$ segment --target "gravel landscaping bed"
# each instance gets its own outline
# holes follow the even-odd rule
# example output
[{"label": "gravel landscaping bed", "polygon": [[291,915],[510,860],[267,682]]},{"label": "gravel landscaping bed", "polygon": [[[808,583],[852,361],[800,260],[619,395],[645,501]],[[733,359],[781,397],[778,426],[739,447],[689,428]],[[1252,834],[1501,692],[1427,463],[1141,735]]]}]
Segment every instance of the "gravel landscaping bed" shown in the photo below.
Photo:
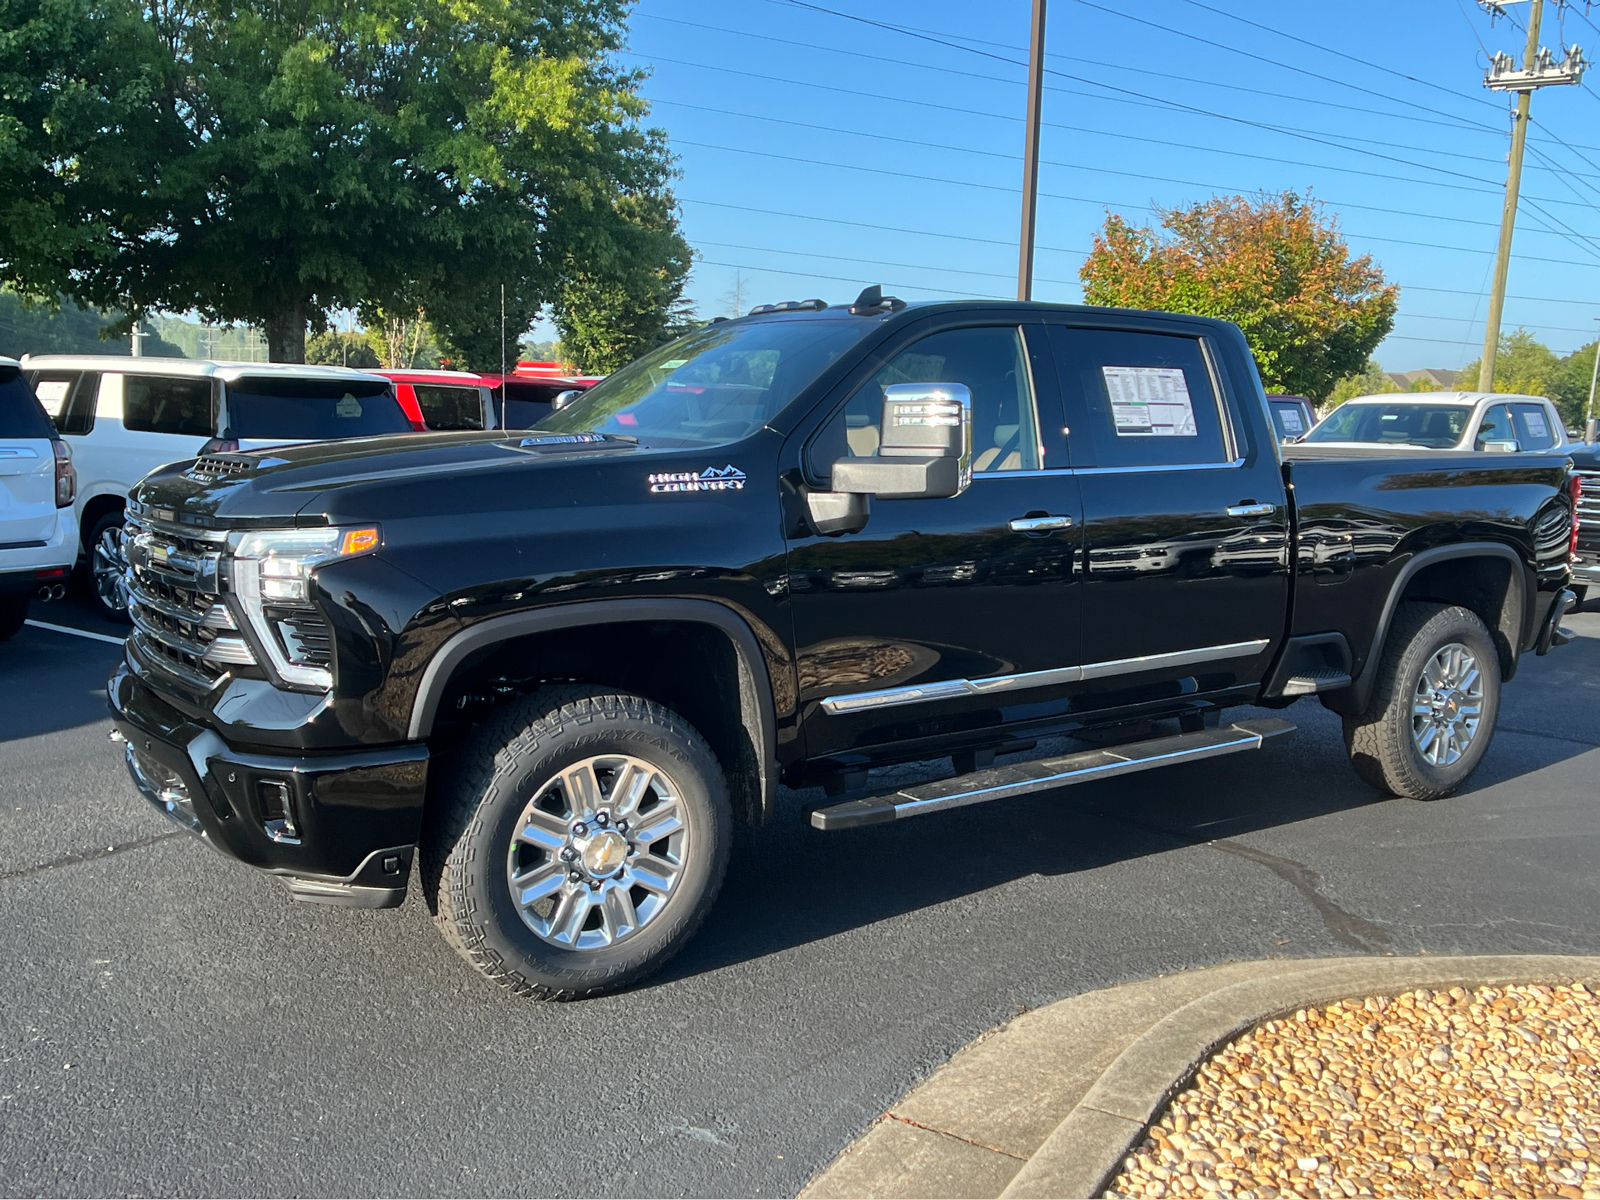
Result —
[{"label": "gravel landscaping bed", "polygon": [[1346,1001],[1266,1023],[1219,1052],[1176,1099],[1126,1163],[1106,1195],[1136,1197],[1227,1195],[1239,1199],[1281,1196],[1534,1197],[1600,1198],[1600,998],[1580,985],[1408,991],[1399,997]]}]

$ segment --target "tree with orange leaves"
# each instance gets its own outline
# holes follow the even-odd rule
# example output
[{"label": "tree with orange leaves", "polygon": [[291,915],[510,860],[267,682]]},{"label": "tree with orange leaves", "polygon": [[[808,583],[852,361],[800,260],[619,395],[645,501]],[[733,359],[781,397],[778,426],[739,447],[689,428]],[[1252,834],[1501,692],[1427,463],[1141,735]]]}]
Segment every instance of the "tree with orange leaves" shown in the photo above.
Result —
[{"label": "tree with orange leaves", "polygon": [[1135,226],[1111,212],[1080,272],[1086,303],[1189,313],[1230,320],[1240,326],[1252,348],[1266,388],[1324,400],[1340,377],[1359,371],[1393,325],[1399,292],[1367,254],[1353,260],[1334,220],[1323,220],[1320,203],[1289,192],[1257,197],[1221,196],[1185,207],[1157,210],[1160,229]]}]

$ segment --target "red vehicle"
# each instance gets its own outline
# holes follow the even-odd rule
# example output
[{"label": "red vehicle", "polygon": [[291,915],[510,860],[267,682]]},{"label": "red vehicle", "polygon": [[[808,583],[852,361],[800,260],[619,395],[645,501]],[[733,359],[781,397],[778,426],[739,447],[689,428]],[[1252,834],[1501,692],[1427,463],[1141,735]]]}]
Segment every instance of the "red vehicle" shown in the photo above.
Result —
[{"label": "red vehicle", "polygon": [[[441,370],[399,370],[374,372],[395,382],[397,396],[408,417],[420,428],[437,431],[495,428],[528,429],[552,411],[556,396],[565,391],[581,391],[593,386],[600,378],[564,374],[567,368],[561,363],[520,362],[510,375]],[[504,422],[500,411],[503,392],[507,401]]]}]

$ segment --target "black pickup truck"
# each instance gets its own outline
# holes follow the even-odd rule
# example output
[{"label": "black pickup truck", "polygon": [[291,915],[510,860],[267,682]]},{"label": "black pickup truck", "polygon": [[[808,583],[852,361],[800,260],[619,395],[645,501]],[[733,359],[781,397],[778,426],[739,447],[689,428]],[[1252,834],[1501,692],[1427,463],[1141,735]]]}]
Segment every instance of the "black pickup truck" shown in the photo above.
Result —
[{"label": "black pickup truck", "polygon": [[[1449,795],[1482,760],[1518,657],[1562,642],[1577,494],[1567,457],[1280,448],[1246,342],[1234,325],[1194,317],[1031,303],[906,304],[870,289],[848,307],[794,301],[711,324],[623,369],[531,430],[399,436],[204,457],[153,473],[133,493],[125,535],[132,632],[108,693],[133,780],[150,801],[222,852],[283,877],[295,898],[371,908],[401,903],[414,865],[443,935],[482,973],[526,995],[576,997],[627,984],[659,966],[692,935],[719,891],[736,822],[773,819],[780,783],[824,789],[804,819],[826,833],[1260,747],[1293,727],[1280,717],[1229,720],[1232,706],[1285,707],[1309,695],[1341,715],[1354,769],[1375,787],[1420,800]],[[956,774],[922,786],[874,789],[874,766],[949,756]],[[1017,763],[1016,755],[1045,735],[1083,734],[1081,751]]]}]

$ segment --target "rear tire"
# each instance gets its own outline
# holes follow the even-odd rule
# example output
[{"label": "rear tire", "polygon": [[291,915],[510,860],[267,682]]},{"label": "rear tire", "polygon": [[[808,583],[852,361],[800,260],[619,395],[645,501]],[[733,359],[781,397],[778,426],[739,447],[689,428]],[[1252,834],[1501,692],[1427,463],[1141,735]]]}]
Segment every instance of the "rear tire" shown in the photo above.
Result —
[{"label": "rear tire", "polygon": [[1480,763],[1491,742],[1497,719],[1501,679],[1498,653],[1487,628],[1476,614],[1462,607],[1410,601],[1397,608],[1380,662],[1372,696],[1364,714],[1343,720],[1346,747],[1357,774],[1375,788],[1402,797],[1429,801],[1447,796],[1461,786]]},{"label": "rear tire", "polygon": [[0,596],[0,641],[7,640],[23,628],[29,611],[30,599],[26,594]]},{"label": "rear tire", "polygon": [[693,936],[714,902],[726,871],[733,816],[723,771],[704,739],[676,713],[638,696],[573,685],[546,688],[497,712],[468,737],[436,797],[422,848],[422,879],[436,922],[447,941],[483,975],[519,994],[545,999],[577,999],[627,986],[660,968]]},{"label": "rear tire", "polygon": [[85,545],[91,601],[96,611],[106,619],[122,623],[130,623],[123,573],[126,568],[126,559],[122,548],[123,512],[116,510],[103,515],[97,520]]}]

